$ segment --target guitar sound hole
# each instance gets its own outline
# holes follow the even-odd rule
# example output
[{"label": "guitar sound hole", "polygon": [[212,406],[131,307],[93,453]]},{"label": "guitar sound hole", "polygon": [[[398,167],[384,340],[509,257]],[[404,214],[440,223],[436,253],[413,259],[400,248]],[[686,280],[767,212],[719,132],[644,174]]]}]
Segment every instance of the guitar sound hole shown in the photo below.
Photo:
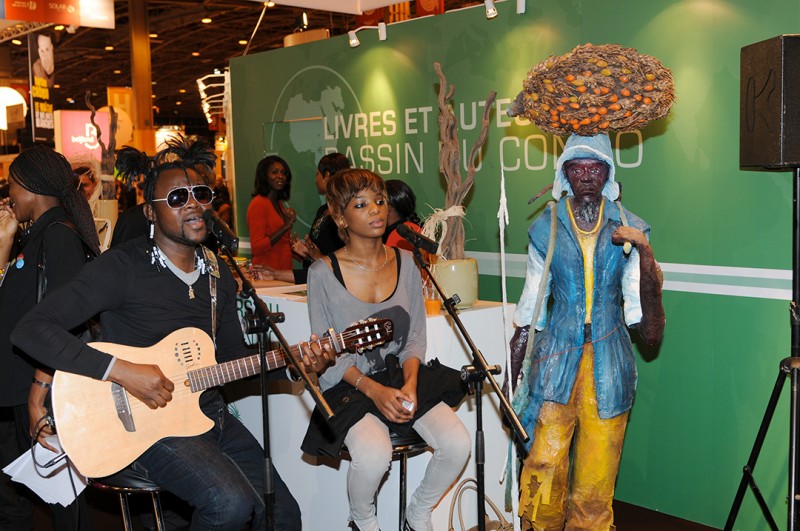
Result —
[{"label": "guitar sound hole", "polygon": [[178,363],[182,366],[191,365],[201,359],[201,352],[199,344],[195,341],[187,341],[185,342],[177,343],[174,348],[174,355]]}]

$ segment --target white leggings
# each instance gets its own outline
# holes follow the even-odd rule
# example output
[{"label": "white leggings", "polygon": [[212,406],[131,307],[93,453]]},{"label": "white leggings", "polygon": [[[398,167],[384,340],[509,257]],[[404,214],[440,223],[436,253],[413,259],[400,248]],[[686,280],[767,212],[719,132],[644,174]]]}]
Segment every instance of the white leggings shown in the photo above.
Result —
[{"label": "white leggings", "polygon": [[[434,506],[458,477],[469,457],[471,444],[470,436],[462,422],[448,405],[439,403],[416,421],[413,427],[434,451],[422,481],[411,497],[406,515],[409,525],[417,531],[431,531],[431,512]],[[369,414],[351,427],[344,440],[352,459],[347,474],[347,488],[352,519],[361,531],[380,531],[375,506],[375,497],[381,482],[391,463],[392,451],[388,427],[374,415]]]}]

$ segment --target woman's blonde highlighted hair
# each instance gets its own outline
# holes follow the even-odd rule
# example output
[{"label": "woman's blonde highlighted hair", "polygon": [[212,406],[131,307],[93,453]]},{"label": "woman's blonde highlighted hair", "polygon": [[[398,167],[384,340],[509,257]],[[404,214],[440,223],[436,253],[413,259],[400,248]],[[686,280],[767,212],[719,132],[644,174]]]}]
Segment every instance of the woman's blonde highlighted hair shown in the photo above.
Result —
[{"label": "woman's blonde highlighted hair", "polygon": [[338,171],[326,181],[326,196],[329,212],[337,226],[339,238],[346,243],[350,242],[346,226],[344,224],[343,213],[350,201],[365,189],[386,194],[385,181],[377,174],[369,170],[358,168],[352,168]]}]

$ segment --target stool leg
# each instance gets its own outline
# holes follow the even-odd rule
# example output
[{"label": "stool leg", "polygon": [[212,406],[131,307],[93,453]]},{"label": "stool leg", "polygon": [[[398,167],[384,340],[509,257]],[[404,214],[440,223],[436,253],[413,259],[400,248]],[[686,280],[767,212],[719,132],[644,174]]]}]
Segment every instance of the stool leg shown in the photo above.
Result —
[{"label": "stool leg", "polygon": [[130,513],[128,501],[127,494],[120,492],[119,495],[120,502],[123,521],[124,531],[133,531],[132,523]]},{"label": "stool leg", "polygon": [[165,531],[165,526],[161,507],[160,502],[160,497],[158,492],[152,492],[151,495],[153,504],[154,514],[156,522],[156,527],[158,531]]},{"label": "stool leg", "polygon": [[404,527],[406,506],[406,494],[407,490],[406,479],[406,474],[407,456],[404,452],[399,461],[400,484],[399,487],[399,531],[403,531]]}]

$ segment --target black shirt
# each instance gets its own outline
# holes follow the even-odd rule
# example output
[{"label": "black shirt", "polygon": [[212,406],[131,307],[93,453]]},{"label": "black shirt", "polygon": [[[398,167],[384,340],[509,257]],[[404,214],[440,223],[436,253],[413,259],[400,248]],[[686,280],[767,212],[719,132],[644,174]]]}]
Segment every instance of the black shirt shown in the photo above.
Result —
[{"label": "black shirt", "polygon": [[[112,248],[85,266],[73,281],[51,295],[21,321],[13,333],[12,341],[48,366],[98,379],[103,377],[111,361],[111,356],[90,347],[66,332],[99,312],[103,341],[137,347],[151,346],[179,328],[198,327],[213,337],[209,272],[201,274],[193,286],[194,299],[189,298],[189,286],[166,267],[157,267],[147,254],[145,237],[139,237]],[[226,361],[246,355],[243,335],[236,308],[236,283],[225,263],[220,263],[217,285],[217,361]]]},{"label": "black shirt", "polygon": [[35,366],[39,365],[22,350],[12,345],[10,337],[19,320],[36,305],[38,279],[37,268],[43,246],[46,257],[45,273],[47,281],[46,301],[61,286],[74,277],[85,262],[85,255],[80,237],[70,227],[58,222],[68,220],[66,211],[59,206],[47,211],[26,231],[22,234],[17,251],[12,256],[0,289],[0,406],[13,406],[26,404]]},{"label": "black shirt", "polygon": [[[343,247],[345,243],[338,237],[338,229],[332,218],[328,213],[327,204],[323,204],[318,210],[316,214],[309,233],[309,237],[318,248],[322,254],[326,256]],[[303,284],[307,282],[308,269],[313,261],[309,260],[304,260],[302,269],[297,270],[293,270],[295,284]]]},{"label": "black shirt", "polygon": [[338,229],[332,218],[328,213],[327,205],[322,205],[317,212],[309,234],[312,241],[319,249],[322,255],[328,255],[343,247],[345,243],[338,237]]}]

